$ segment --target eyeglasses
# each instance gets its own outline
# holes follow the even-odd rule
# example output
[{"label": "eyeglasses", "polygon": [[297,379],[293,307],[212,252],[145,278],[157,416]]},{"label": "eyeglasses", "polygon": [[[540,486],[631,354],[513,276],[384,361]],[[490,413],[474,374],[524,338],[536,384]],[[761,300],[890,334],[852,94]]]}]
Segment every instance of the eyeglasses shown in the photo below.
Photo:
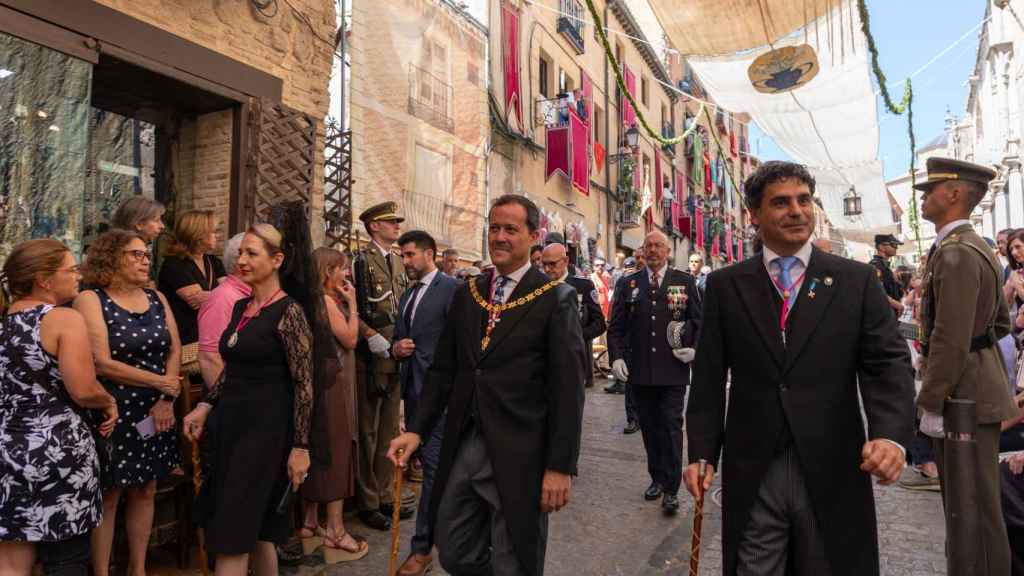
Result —
[{"label": "eyeglasses", "polygon": [[146,261],[152,261],[152,256],[151,252],[143,250],[125,250],[124,253],[132,257],[135,261],[139,262]]}]

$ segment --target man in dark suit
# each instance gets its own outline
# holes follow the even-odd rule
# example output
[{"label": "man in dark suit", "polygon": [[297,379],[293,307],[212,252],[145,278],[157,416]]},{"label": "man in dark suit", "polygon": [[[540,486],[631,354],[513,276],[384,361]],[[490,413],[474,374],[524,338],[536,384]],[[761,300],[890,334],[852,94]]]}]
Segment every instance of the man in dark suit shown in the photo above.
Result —
[{"label": "man in dark suit", "polygon": [[497,199],[490,210],[488,243],[495,270],[458,287],[410,430],[392,441],[388,457],[402,467],[448,409],[440,465],[435,480],[431,501],[441,565],[452,574],[542,575],[544,567],[548,513],[567,505],[579,451],[584,398],[582,357],[583,347],[575,289],[550,279],[530,265],[530,246],[539,241],[539,208],[524,196],[506,195]]},{"label": "man in dark suit", "polygon": [[563,244],[555,243],[545,247],[542,253],[541,262],[544,272],[550,279],[564,282],[576,289],[584,344],[585,387],[593,387],[593,361],[592,342],[606,331],[606,325],[604,317],[597,299],[597,289],[589,278],[569,276],[568,271],[569,258],[566,248]]},{"label": "man in dark suit", "polygon": [[[398,241],[403,264],[411,284],[401,298],[392,351],[399,361],[406,421],[410,422],[414,419],[418,402],[443,329],[458,281],[439,270],[435,265],[436,242],[427,232],[415,230],[402,234]],[[430,521],[429,504],[433,481],[439,461],[444,423],[443,416],[419,451],[423,467],[423,480],[410,554],[397,573],[401,576],[421,576],[432,568],[433,527]]]},{"label": "man in dark suit", "polygon": [[[684,400],[694,353],[693,346],[700,327],[701,307],[694,278],[684,271],[673,269],[668,265],[669,245],[667,237],[658,230],[647,234],[643,248],[646,266],[638,271],[621,279],[616,289],[608,334],[609,352],[615,377],[633,388],[640,426],[647,455],[651,483],[644,494],[645,500],[652,501],[661,497],[663,512],[674,515],[679,507],[677,496],[681,481],[682,463],[682,435]],[[671,322],[685,322],[681,348],[672,348],[669,342],[668,330]]]},{"label": "man in dark suit", "polygon": [[[723,562],[725,575],[874,576],[879,574],[877,531],[871,474],[887,485],[898,480],[912,434],[914,385],[907,346],[899,336],[894,316],[872,267],[822,252],[810,245],[814,226],[814,179],[803,166],[786,162],[766,162],[745,182],[745,202],[764,242],[764,251],[741,263],[713,272],[708,278],[694,376],[687,412],[688,467],[684,473],[688,490],[695,495],[710,487],[721,450],[724,491]],[[698,472],[702,460],[709,466],[702,482]],[[731,377],[727,416],[725,382]],[[867,442],[858,391],[867,419]]]}]

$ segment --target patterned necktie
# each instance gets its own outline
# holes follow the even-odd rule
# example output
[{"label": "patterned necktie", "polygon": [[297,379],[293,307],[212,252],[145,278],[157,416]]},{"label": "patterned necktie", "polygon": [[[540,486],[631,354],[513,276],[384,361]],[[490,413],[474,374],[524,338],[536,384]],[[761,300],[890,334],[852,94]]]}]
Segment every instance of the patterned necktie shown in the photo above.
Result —
[{"label": "patterned necktie", "polygon": [[498,277],[492,299],[490,304],[500,304],[504,303],[504,290],[509,278],[503,275]]},{"label": "patterned necktie", "polygon": [[658,271],[652,271],[652,287],[654,290],[658,290],[660,286],[660,280]]},{"label": "patterned necktie", "polygon": [[790,272],[793,267],[798,261],[797,257],[792,256],[778,257],[773,261],[779,266],[780,270],[776,283],[782,292],[782,309],[780,317],[780,328],[785,331],[786,322],[789,313],[796,300],[797,293],[792,290],[795,283],[792,279]]}]

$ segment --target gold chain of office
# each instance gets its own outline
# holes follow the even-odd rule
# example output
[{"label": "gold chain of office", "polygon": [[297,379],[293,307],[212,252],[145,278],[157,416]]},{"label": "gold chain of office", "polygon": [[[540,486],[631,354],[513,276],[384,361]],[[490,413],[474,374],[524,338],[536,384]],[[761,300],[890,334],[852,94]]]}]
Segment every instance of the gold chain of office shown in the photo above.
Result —
[{"label": "gold chain of office", "polygon": [[479,292],[475,281],[469,282],[470,291],[474,299],[478,305],[486,310],[490,313],[501,312],[527,304],[556,286],[562,281],[554,280],[536,289],[532,292],[515,300],[502,304],[491,304],[486,301]]}]

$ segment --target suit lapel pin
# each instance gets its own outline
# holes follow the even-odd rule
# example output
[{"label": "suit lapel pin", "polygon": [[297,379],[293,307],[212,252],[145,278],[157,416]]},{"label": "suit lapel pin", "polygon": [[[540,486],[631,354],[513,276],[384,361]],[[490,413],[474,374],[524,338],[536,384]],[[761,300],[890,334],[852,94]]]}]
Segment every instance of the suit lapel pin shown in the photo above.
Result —
[{"label": "suit lapel pin", "polygon": [[824,285],[827,287],[831,287],[834,283],[834,279],[830,276],[826,276],[824,279]]},{"label": "suit lapel pin", "polygon": [[808,292],[808,298],[813,299],[816,297],[815,289],[819,279],[814,278],[816,279],[812,279]]}]

